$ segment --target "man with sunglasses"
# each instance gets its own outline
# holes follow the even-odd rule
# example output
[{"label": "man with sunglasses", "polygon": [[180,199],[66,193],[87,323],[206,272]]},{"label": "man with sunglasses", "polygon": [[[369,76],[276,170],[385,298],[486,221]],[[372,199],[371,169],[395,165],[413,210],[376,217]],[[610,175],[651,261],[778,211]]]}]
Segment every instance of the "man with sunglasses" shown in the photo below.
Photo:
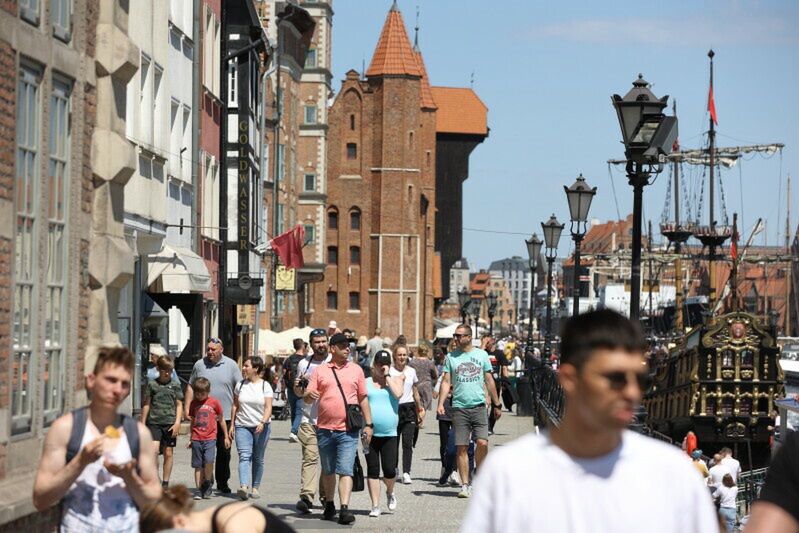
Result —
[{"label": "man with sunglasses", "polygon": [[492,403],[493,416],[498,420],[501,415],[501,406],[492,374],[492,367],[487,352],[473,346],[470,327],[462,324],[456,328],[453,338],[459,346],[447,356],[444,366],[437,411],[439,415],[445,415],[444,403],[452,386],[452,423],[455,433],[456,457],[457,467],[462,485],[458,498],[466,498],[470,496],[468,449],[472,438],[476,441],[475,456],[478,469],[487,455],[488,445],[488,412],[485,405],[486,401],[485,389],[487,389]]},{"label": "man with sunglasses", "polygon": [[565,395],[565,411],[561,422],[541,435],[530,434],[504,446],[491,454],[479,471],[473,494],[461,531],[612,532],[697,533],[719,531],[715,510],[702,478],[683,453],[677,448],[626,429],[649,382],[645,353],[647,346],[639,325],[614,311],[604,309],[575,316],[567,322],[562,332],[559,380]]},{"label": "man with sunglasses", "polygon": [[309,338],[310,347],[312,354],[299,362],[293,384],[294,392],[301,402],[302,414],[297,436],[300,443],[302,456],[300,498],[296,505],[297,510],[305,514],[310,513],[313,506],[314,497],[318,487],[320,500],[324,504],[325,497],[319,473],[319,454],[317,434],[318,400],[306,404],[303,398],[311,377],[318,367],[331,359],[328,350],[328,338],[326,330],[319,328],[311,331]]},{"label": "man with sunglasses", "polygon": [[[194,397],[194,392],[191,384],[199,377],[207,378],[211,385],[211,395],[220,402],[227,427],[232,427],[229,419],[232,413],[234,387],[244,379],[235,360],[224,356],[222,340],[216,338],[210,338],[207,343],[206,356],[195,363],[185,393],[184,416],[189,419],[189,408]],[[230,477],[230,448],[225,446],[224,433],[220,421],[217,436],[215,471],[215,476],[218,490],[224,494],[229,494],[231,490],[228,484]]]}]

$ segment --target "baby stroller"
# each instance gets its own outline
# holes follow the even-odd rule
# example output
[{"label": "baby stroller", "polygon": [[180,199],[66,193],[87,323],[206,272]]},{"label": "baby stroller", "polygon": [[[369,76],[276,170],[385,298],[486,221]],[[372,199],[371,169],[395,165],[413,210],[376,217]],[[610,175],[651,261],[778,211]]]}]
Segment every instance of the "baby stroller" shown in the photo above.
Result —
[{"label": "baby stroller", "polygon": [[283,389],[283,385],[280,381],[274,389],[272,409],[273,420],[287,420],[290,416],[290,411],[284,390]]}]

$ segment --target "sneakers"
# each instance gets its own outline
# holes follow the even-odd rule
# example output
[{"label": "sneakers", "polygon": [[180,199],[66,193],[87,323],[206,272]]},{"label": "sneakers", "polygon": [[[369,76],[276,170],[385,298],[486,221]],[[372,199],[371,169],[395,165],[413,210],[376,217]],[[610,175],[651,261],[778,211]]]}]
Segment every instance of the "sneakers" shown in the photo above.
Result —
[{"label": "sneakers", "polygon": [[237,492],[237,496],[242,500],[247,500],[248,498],[248,487],[243,485],[241,485]]},{"label": "sneakers", "polygon": [[460,498],[469,498],[471,494],[471,486],[469,485],[462,485],[461,491],[458,493],[457,497]]},{"label": "sneakers", "polygon": [[222,494],[229,494],[232,492],[228,485],[221,485],[219,486],[218,487],[218,491]]},{"label": "sneakers", "polygon": [[412,480],[409,473],[404,473],[402,476],[402,483],[405,484],[411,484],[412,482]]},{"label": "sneakers", "polygon": [[327,502],[326,501],[322,519],[325,520],[332,520],[335,518],[336,512],[335,506],[333,502]]},{"label": "sneakers", "polygon": [[163,480],[161,484],[163,489],[168,488],[169,484],[169,480],[165,480],[164,482]]},{"label": "sneakers", "polygon": [[289,442],[294,443],[300,442],[299,441],[299,439],[296,433],[290,433],[289,438]]},{"label": "sneakers", "polygon": [[438,486],[441,487],[447,486],[449,483],[448,475],[447,477],[446,474],[442,474],[437,483]]},{"label": "sneakers", "polygon": [[461,486],[460,477],[457,471],[455,471],[450,474],[449,481],[450,486],[455,487]]},{"label": "sneakers", "polygon": [[349,510],[347,506],[342,505],[340,509],[339,514],[338,523],[343,525],[347,525],[351,524],[355,521],[355,517],[353,513]]},{"label": "sneakers", "polygon": [[212,492],[212,485],[211,481],[206,480],[202,484],[199,490],[199,493],[202,499],[210,499]]},{"label": "sneakers", "polygon": [[388,510],[392,511],[392,512],[396,510],[397,506],[397,501],[396,497],[393,493],[388,495],[387,494],[388,504]]},{"label": "sneakers", "polygon": [[201,500],[203,496],[203,491],[202,493],[201,489],[197,489],[194,494],[193,499],[196,500]]},{"label": "sneakers", "polygon": [[253,499],[259,499],[260,497],[259,489],[255,487],[253,487],[251,493],[250,492],[250,497]]},{"label": "sneakers", "polygon": [[296,509],[300,511],[301,513],[306,514],[310,513],[312,508],[313,508],[313,504],[310,499],[306,496],[302,496],[296,505]]},{"label": "sneakers", "polygon": [[381,511],[380,507],[373,507],[371,510],[370,514],[369,512],[369,517],[378,517],[381,515]]}]

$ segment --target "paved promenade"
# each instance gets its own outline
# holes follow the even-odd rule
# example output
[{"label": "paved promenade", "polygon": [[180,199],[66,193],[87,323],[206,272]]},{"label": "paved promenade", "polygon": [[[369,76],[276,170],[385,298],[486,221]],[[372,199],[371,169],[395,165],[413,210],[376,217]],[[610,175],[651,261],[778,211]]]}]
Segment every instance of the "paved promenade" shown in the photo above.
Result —
[{"label": "paved promenade", "polygon": [[[288,442],[290,422],[274,420],[265,458],[265,472],[261,490],[262,497],[257,502],[283,518],[298,531],[308,532],[351,529],[373,531],[414,531],[447,532],[458,531],[468,500],[456,498],[458,489],[436,485],[440,471],[438,425],[434,413],[429,413],[415,449],[412,475],[413,483],[409,485],[396,484],[398,507],[394,513],[387,511],[384,487],[381,499],[382,516],[378,518],[367,517],[371,506],[367,489],[352,496],[350,507],[357,517],[354,526],[341,526],[334,522],[321,521],[321,509],[317,506],[312,514],[299,516],[294,507],[298,497],[301,445]],[[488,449],[506,443],[530,431],[532,427],[532,418],[504,412],[502,418],[498,421]],[[184,483],[193,489],[193,470],[190,466],[190,452],[186,447],[188,436],[181,435],[175,453],[175,465],[172,476],[172,484]],[[195,502],[198,509],[237,499],[234,494],[223,496],[215,494],[213,499]],[[238,488],[237,457],[234,444],[231,464],[232,476],[229,484],[234,491]],[[360,451],[363,468],[366,468],[363,456]]]}]

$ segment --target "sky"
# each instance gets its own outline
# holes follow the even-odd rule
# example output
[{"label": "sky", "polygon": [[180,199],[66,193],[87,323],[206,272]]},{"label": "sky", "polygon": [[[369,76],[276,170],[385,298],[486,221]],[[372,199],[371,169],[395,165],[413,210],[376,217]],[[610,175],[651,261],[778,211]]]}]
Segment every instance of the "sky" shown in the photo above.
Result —
[{"label": "sky", "polygon": [[[464,184],[464,253],[473,268],[487,268],[492,260],[515,255],[527,256],[523,240],[553,214],[568,225],[568,208],[563,186],[571,184],[580,172],[598,190],[588,217],[603,222],[625,217],[632,212],[632,191],[621,168],[609,171],[606,160],[623,157],[620,132],[610,95],[624,95],[641,72],[657,96],[676,97],[681,147],[702,147],[706,140],[709,73],[707,51],[714,49],[714,93],[718,119],[717,146],[780,142],[786,145],[781,154],[748,156],[739,166],[721,172],[727,218],[739,212],[742,239],[748,236],[758,217],[766,218],[766,231],[755,237],[756,244],[784,243],[787,203],[786,180],[793,173],[791,202],[792,234],[799,219],[799,103],[799,1],[687,1],[655,2],[616,0],[612,2],[513,0],[398,0],[411,40],[418,5],[421,48],[432,86],[472,86],[488,108],[489,137],[471,154],[469,179]],[[337,92],[347,70],[368,65],[392,0],[333,0],[333,88]],[[650,219],[656,232],[664,209],[669,175],[664,171],[644,192],[644,225]],[[684,196],[690,199],[681,209],[697,211],[702,168],[685,169]],[[559,251],[564,256],[571,250],[571,240],[564,231]]]}]

